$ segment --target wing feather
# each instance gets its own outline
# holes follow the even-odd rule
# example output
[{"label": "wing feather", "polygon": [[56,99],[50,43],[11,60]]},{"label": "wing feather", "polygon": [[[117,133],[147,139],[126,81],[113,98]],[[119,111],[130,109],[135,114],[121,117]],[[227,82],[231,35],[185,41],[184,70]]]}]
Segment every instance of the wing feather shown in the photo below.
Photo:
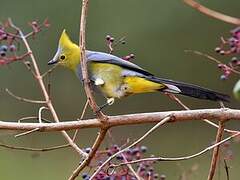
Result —
[{"label": "wing feather", "polygon": [[154,75],[150,73],[137,65],[134,64],[128,61],[124,60],[123,59],[118,57],[111,54],[101,52],[91,51],[86,51],[86,56],[88,61],[99,62],[104,63],[108,63],[118,65],[125,68],[129,70],[132,70],[143,74],[144,75],[148,76],[152,76]]}]

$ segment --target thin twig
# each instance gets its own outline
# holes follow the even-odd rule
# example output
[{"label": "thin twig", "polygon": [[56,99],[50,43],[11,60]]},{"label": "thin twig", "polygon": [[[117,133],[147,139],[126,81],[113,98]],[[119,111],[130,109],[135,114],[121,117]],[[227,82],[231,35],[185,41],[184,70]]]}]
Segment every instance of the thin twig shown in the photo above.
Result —
[{"label": "thin twig", "polygon": [[[17,120],[18,123],[21,123],[21,121],[30,120],[34,119],[38,119],[40,117],[34,116],[30,116],[28,117],[24,117]],[[44,121],[48,123],[52,123],[52,122],[44,118],[42,118],[42,121]]]},{"label": "thin twig", "polygon": [[[84,116],[89,103],[89,100],[87,99],[83,109],[82,113],[80,117],[81,118],[77,120],[82,120]],[[79,129],[77,129],[74,134],[72,139],[74,140],[72,141],[75,141],[79,131]]]},{"label": "thin twig", "polygon": [[90,179],[90,180],[94,178],[101,170],[104,166],[105,166],[114,158],[118,155],[124,152],[130,148],[138,144],[143,140],[155,130],[160,126],[171,120],[172,117],[171,114],[169,114],[153,127],[149,130],[142,136],[133,143],[125,148],[119,151],[111,156],[101,164],[102,165],[98,167],[98,168],[93,174]]},{"label": "thin twig", "polygon": [[42,104],[46,103],[46,101],[42,101],[29,99],[18,96],[17,96],[10,91],[9,89],[5,89],[6,92],[11,96],[20,101],[31,103]]},{"label": "thin twig", "polygon": [[229,166],[227,164],[226,159],[224,159],[224,166],[227,178],[227,180],[230,180],[229,173]]},{"label": "thin twig", "polygon": [[51,147],[45,148],[32,148],[26,147],[14,146],[0,143],[0,146],[5,148],[17,150],[28,151],[32,151],[45,152],[55,150],[64,148],[69,147],[71,146],[68,144]]},{"label": "thin twig", "polygon": [[[209,168],[208,180],[212,180],[214,176],[216,168],[217,163],[219,156],[219,152],[220,146],[218,146],[213,149],[213,153],[211,163],[210,170]],[[216,142],[214,143],[216,143],[220,142],[223,136],[224,132],[224,122],[220,121],[219,122],[219,126],[216,137]]]},{"label": "thin twig", "polygon": [[44,73],[42,75],[43,78],[50,73],[52,73],[52,72],[58,65],[59,64],[55,64],[52,68],[49,69]]},{"label": "thin twig", "polygon": [[[222,62],[211,56],[207,54],[203,53],[199,51],[193,50],[185,50],[186,53],[192,53],[197,55],[202,56],[208,59],[208,60],[212,60],[211,61],[216,63],[219,64],[223,64]],[[237,70],[225,64],[224,64],[228,69],[233,72],[237,74],[240,74],[240,72]]]},{"label": "thin twig", "polygon": [[40,128],[36,128],[22,133],[20,133],[14,136],[16,138],[27,135],[40,130]]},{"label": "thin twig", "polygon": [[[127,164],[127,166],[133,174],[137,179],[138,180],[142,180],[142,178],[138,175],[137,171],[136,173],[135,171],[131,164]],[[122,152],[121,155],[123,158],[124,162],[128,162],[127,158],[126,157]]]},{"label": "thin twig", "polygon": [[232,17],[221,13],[210,9],[206,7],[205,7],[198,3],[193,0],[183,0],[185,3],[202,13],[213,18],[226,22],[232,24],[236,25],[240,25],[240,19],[238,18]]},{"label": "thin twig", "polygon": [[84,161],[75,169],[71,175],[68,180],[74,180],[85,167],[88,166],[91,161],[94,157],[98,149],[103,141],[108,130],[108,129],[101,128],[101,130],[96,139],[92,147],[91,151],[86,159],[84,159]]},{"label": "thin twig", "polygon": [[[30,47],[26,38],[21,29],[14,25],[11,19],[8,19],[9,25],[17,31],[18,31],[21,38],[30,56],[33,66],[35,73],[35,77],[38,83],[43,94],[47,105],[52,115],[54,120],[59,123],[59,119],[57,114],[55,110],[47,92],[47,90],[44,84],[43,79],[40,72],[35,58]],[[63,135],[70,145],[81,155],[86,157],[88,155],[83,151],[76,145],[65,131],[61,131]]]}]

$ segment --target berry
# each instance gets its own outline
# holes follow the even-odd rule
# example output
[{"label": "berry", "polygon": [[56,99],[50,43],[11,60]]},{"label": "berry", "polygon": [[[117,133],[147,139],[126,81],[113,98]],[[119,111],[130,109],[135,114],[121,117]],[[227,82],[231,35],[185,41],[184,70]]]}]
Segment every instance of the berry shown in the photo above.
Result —
[{"label": "berry", "polygon": [[237,57],[232,57],[231,62],[235,64],[236,62],[237,64],[238,58]]},{"label": "berry", "polygon": [[218,52],[222,55],[225,55],[225,51],[224,50],[220,50],[220,52]]},{"label": "berry", "polygon": [[165,180],[166,179],[166,175],[162,174],[160,177],[160,180]]},{"label": "berry", "polygon": [[107,154],[109,157],[112,156],[113,153],[110,151],[108,151]]},{"label": "berry", "polygon": [[142,153],[145,153],[147,151],[147,147],[145,146],[141,146],[140,149]]},{"label": "berry", "polygon": [[218,64],[218,68],[223,69],[225,65],[223,64]]},{"label": "berry", "polygon": [[139,147],[138,149],[137,147],[132,150],[132,155],[136,155],[139,151]]},{"label": "berry", "polygon": [[[153,176],[154,179],[158,179],[159,176],[156,172]],[[162,179],[161,176],[160,178]],[[164,178],[165,180],[165,177]]]},{"label": "berry", "polygon": [[5,57],[6,56],[6,52],[4,51],[0,51],[0,55],[1,57]]},{"label": "berry", "polygon": [[216,47],[215,50],[215,52],[220,53],[221,49],[220,47]]},{"label": "berry", "polygon": [[105,180],[110,180],[112,179],[108,176],[103,179]]},{"label": "berry", "polygon": [[136,56],[133,54],[128,55],[131,57],[129,58],[133,58],[132,59]]},{"label": "berry", "polygon": [[109,41],[112,42],[114,42],[114,38],[112,36]]},{"label": "berry", "polygon": [[31,24],[36,27],[38,24],[36,21],[32,21],[32,23]]},{"label": "berry", "polygon": [[7,40],[7,36],[8,38],[7,34],[2,34],[1,37],[1,39],[6,40]]},{"label": "berry", "polygon": [[225,75],[221,75],[220,78],[220,80],[226,80],[227,78],[227,76]]},{"label": "berry", "polygon": [[108,36],[107,34],[106,39],[108,42],[111,38],[111,36],[109,35]]},{"label": "berry", "polygon": [[2,45],[1,47],[0,45],[0,51],[2,51],[7,52],[8,48],[6,45]]},{"label": "berry", "polygon": [[88,153],[90,153],[92,149],[89,147],[87,148],[85,148],[85,152]]},{"label": "berry", "polygon": [[9,46],[9,50],[12,52],[16,51],[16,46],[13,44]]},{"label": "berry", "polygon": [[84,179],[88,177],[88,173],[84,172],[83,171],[82,178]]},{"label": "berry", "polygon": [[119,149],[118,145],[113,145],[113,149],[116,151],[119,151]]},{"label": "berry", "polygon": [[231,71],[230,70],[226,70],[224,73],[224,74],[227,78],[231,73]]},{"label": "berry", "polygon": [[123,160],[123,156],[121,155],[117,155],[116,158],[118,160]]},{"label": "berry", "polygon": [[125,60],[129,60],[130,58],[129,54],[128,56],[125,56],[124,58]]}]

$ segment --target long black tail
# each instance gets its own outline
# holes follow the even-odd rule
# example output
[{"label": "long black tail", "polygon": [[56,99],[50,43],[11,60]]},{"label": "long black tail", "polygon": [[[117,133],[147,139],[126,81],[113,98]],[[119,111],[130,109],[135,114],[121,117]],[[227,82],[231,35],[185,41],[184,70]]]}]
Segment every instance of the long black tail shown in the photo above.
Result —
[{"label": "long black tail", "polygon": [[151,77],[148,79],[154,82],[161,83],[165,84],[166,88],[161,89],[158,91],[167,92],[168,92],[176,94],[181,94],[187,96],[194,97],[194,98],[210,100],[215,101],[224,101],[229,102],[230,100],[230,96],[208,89],[195,85],[185,83],[181,82],[173,81],[171,80],[154,77]]}]

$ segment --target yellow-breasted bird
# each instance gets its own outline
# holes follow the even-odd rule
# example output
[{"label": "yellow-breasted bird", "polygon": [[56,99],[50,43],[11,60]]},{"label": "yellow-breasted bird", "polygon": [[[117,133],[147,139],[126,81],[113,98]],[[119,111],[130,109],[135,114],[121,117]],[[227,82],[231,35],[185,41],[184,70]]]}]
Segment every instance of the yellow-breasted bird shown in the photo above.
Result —
[{"label": "yellow-breasted bird", "polygon": [[[175,94],[179,94],[196,98],[209,100],[216,101],[229,101],[229,96],[224,94],[220,93],[204,88],[194,85],[176,81],[165,79],[159,78],[150,73],[144,69],[130,62],[118,57],[111,54],[101,52],[91,51],[86,50],[86,54],[89,76],[91,81],[93,85],[99,88],[102,93],[107,99],[107,104],[109,105],[113,104],[115,98],[119,98],[125,97],[129,95],[141,93],[156,92],[166,92]],[[61,35],[59,42],[57,51],[53,59],[48,62],[49,65],[57,63],[73,71],[78,77],[81,81],[82,77],[80,62],[80,52],[81,50],[78,45],[77,45],[71,41],[65,30],[64,30]]]}]

